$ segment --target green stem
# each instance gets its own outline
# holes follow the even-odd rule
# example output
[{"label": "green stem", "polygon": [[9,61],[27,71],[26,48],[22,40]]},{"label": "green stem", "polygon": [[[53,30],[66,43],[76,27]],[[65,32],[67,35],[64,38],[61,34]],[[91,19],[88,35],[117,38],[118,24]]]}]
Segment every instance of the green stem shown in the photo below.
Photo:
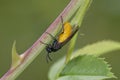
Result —
[{"label": "green stem", "polygon": [[[18,55],[20,59],[17,59],[19,61],[15,61],[11,63],[13,63],[9,70],[4,74],[0,80],[15,80],[27,67],[40,53],[45,47],[45,45],[41,44],[40,41],[44,41],[45,43],[49,43],[51,39],[45,32],[48,32],[54,35],[58,34],[57,33],[60,29],[60,27],[59,27],[61,23],[60,15],[61,16],[62,16],[65,21],[67,21],[72,17],[82,4],[83,1],[87,1],[85,0],[71,0],[69,4],[67,6],[56,19],[43,34],[32,46],[21,55]],[[15,58],[11,60],[15,60],[17,58],[13,57]],[[75,24],[74,20],[72,25]],[[17,55],[17,53],[13,53],[16,55]],[[15,52],[17,51],[12,51]],[[15,62],[15,67],[14,65]]]},{"label": "green stem", "polygon": [[[93,0],[81,0],[81,5],[78,10],[74,17],[73,18],[71,22],[71,24],[78,25],[80,28],[81,26],[81,24],[83,20],[84,16],[90,5],[92,1]],[[69,62],[73,51],[74,49],[77,38],[78,32],[73,38],[70,43],[69,45],[68,52],[66,56],[66,60],[65,63]]]},{"label": "green stem", "polygon": [[76,41],[78,33],[77,33],[70,42],[68,50],[66,57],[66,59],[65,63],[67,64],[70,60],[72,53],[73,52]]}]

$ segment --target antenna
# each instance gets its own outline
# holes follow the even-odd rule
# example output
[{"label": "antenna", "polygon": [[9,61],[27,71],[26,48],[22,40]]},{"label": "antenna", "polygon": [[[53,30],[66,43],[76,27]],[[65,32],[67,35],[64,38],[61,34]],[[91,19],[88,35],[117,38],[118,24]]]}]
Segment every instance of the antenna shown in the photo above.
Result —
[{"label": "antenna", "polygon": [[51,36],[53,40],[56,40],[56,38],[52,35],[50,33],[46,32],[47,34]]},{"label": "antenna", "polygon": [[41,41],[39,42],[41,43],[48,46],[50,44],[45,43]]}]

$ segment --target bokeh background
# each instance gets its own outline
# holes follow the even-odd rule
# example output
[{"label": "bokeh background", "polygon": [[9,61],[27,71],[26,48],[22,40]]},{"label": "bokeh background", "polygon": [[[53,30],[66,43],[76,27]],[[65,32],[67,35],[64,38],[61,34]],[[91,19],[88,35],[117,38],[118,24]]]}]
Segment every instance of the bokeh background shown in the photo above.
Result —
[{"label": "bokeh background", "polygon": [[[31,46],[41,35],[54,20],[65,7],[69,2],[70,0],[20,0],[0,0],[0,77],[9,69],[11,61],[11,50],[13,42],[15,39],[17,42],[17,50],[20,55],[22,53]],[[120,43],[120,0],[94,0],[84,19],[81,27],[79,32],[80,34],[82,33],[86,35],[82,36],[79,36],[77,42],[76,48],[74,49],[78,49],[83,47],[88,44],[103,40],[112,40],[119,41]],[[29,66],[16,80],[48,80],[47,75],[51,65],[60,58],[65,55],[66,50],[68,45],[67,44],[64,48],[52,55],[53,61],[48,64],[46,62],[45,58],[46,54],[45,49]],[[118,80],[120,79],[120,49],[119,51],[115,51],[108,54],[101,56],[106,58],[105,60],[109,62],[113,68],[112,70],[118,78]],[[113,80],[115,79],[111,79],[109,80]]]}]

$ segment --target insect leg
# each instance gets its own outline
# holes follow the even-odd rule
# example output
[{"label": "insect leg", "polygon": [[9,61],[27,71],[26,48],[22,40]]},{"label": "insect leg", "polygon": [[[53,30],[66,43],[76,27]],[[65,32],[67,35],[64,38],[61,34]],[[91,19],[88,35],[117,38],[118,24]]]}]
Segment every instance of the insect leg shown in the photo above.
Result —
[{"label": "insect leg", "polygon": [[50,53],[47,53],[46,58],[47,63],[50,61],[48,60],[52,61],[51,56],[50,58]]},{"label": "insect leg", "polygon": [[61,19],[62,27],[62,32],[64,32],[64,28],[63,17],[61,15]]},{"label": "insect leg", "polygon": [[50,33],[46,32],[48,34],[52,37],[53,40],[56,40],[56,38],[52,35]]},{"label": "insect leg", "polygon": [[75,33],[73,32],[77,33],[75,32],[79,30],[79,25],[75,24],[73,26],[73,31],[71,32]]}]

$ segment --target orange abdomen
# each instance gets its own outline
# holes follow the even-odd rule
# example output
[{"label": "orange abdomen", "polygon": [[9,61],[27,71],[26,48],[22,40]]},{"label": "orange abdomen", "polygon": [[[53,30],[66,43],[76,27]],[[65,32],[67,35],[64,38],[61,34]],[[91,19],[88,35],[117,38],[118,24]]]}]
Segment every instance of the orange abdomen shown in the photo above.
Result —
[{"label": "orange abdomen", "polygon": [[65,22],[67,23],[64,23],[64,32],[59,35],[58,40],[59,43],[64,42],[72,33],[72,28],[70,23],[69,22]]}]

